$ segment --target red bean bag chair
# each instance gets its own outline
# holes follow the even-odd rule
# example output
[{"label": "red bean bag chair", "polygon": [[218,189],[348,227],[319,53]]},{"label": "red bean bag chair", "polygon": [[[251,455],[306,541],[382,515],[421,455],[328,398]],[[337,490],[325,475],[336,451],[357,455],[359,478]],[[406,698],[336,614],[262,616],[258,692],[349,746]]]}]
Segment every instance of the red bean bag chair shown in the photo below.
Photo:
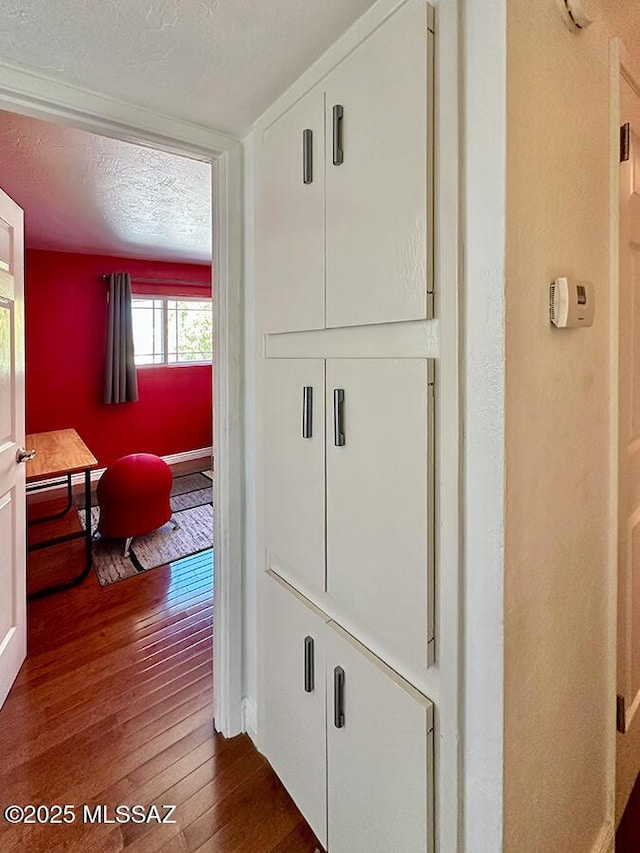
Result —
[{"label": "red bean bag chair", "polygon": [[125,540],[124,555],[128,555],[132,538],[149,533],[167,523],[172,517],[170,498],[173,480],[172,472],[168,464],[154,454],[140,453],[122,457],[107,468],[98,482],[97,497],[100,514],[97,528],[99,535],[110,538],[120,538]]}]

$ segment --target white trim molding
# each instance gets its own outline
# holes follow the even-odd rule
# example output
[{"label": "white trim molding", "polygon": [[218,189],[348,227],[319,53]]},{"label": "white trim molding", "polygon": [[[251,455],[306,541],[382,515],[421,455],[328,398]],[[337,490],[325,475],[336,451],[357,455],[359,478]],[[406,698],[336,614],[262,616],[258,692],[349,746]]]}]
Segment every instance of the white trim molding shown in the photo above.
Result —
[{"label": "white trim molding", "polygon": [[213,162],[213,220],[218,226],[213,242],[214,252],[213,266],[216,276],[214,307],[214,360],[215,370],[214,395],[216,458],[216,471],[214,477],[214,543],[216,558],[214,589],[214,644],[216,665],[214,669],[214,716],[216,730],[228,738],[242,732],[243,628],[244,524],[244,477],[243,330],[243,259],[242,146],[238,144]]},{"label": "white trim molding", "polygon": [[[619,449],[618,445],[619,369],[618,341],[619,337],[619,192],[620,170],[619,156],[620,134],[620,88],[624,48],[618,39],[613,39],[609,46],[609,103],[610,113],[609,142],[610,151],[609,162],[609,246],[610,277],[609,298],[609,477],[608,560],[609,566],[607,590],[608,602],[607,686],[610,697],[610,718],[606,738],[607,758],[605,818],[608,824],[616,824],[617,750],[616,701],[617,687],[618,570],[619,508]],[[600,849],[595,845],[594,853]]]},{"label": "white trim molding", "polygon": [[179,142],[189,141],[189,154],[208,161],[234,146],[237,140],[223,133],[135,105],[10,64],[0,62],[0,103],[4,109],[13,110],[19,113],[47,119],[125,141],[134,142],[170,151],[185,152]]},{"label": "white trim molding", "polygon": [[249,697],[245,697],[242,701],[242,726],[243,730],[251,739],[254,744],[257,744],[257,708],[255,702]]},{"label": "white trim molding", "polygon": [[462,6],[461,54],[464,58],[461,95],[461,244],[460,354],[461,372],[462,494],[461,505],[462,531],[461,627],[463,748],[461,753],[463,792],[461,849],[482,853],[494,853],[504,848],[504,640],[505,458],[505,347],[506,119],[506,22],[507,0],[468,0]]},{"label": "white trim molding", "polygon": [[174,465],[186,462],[194,461],[203,457],[211,457],[213,464],[213,447],[212,446],[163,456],[162,459],[170,465]]}]

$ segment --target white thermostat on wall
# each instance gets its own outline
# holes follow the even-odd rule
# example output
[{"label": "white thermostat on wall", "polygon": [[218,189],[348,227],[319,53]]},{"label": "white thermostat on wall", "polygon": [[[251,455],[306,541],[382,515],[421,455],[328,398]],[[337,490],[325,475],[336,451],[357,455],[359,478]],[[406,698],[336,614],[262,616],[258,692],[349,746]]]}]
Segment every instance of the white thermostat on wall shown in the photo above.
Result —
[{"label": "white thermostat on wall", "polygon": [[594,296],[592,283],[572,280],[566,277],[559,277],[550,286],[550,322],[558,328],[565,328],[587,326],[592,326],[594,318]]}]

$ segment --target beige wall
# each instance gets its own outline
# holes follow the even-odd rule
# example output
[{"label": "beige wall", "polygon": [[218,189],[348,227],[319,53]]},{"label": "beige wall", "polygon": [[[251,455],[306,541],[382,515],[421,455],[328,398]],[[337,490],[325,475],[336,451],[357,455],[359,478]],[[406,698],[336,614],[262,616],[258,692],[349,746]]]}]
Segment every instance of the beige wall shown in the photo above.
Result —
[{"label": "beige wall", "polygon": [[[505,657],[505,732],[504,849],[510,853],[589,853],[604,836],[610,813],[607,785],[612,705],[607,655],[608,564],[609,246],[609,32],[612,23],[602,19],[580,35],[572,35],[562,24],[553,0],[511,0],[507,5],[507,119],[506,380]],[[593,281],[596,295],[596,320],[592,329],[558,331],[550,327],[548,319],[548,283],[561,274]]]}]

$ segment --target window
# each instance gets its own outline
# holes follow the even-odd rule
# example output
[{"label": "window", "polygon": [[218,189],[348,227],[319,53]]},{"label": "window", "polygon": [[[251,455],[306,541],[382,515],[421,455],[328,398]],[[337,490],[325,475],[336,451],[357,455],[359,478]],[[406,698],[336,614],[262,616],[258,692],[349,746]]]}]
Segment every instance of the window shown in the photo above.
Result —
[{"label": "window", "polygon": [[167,365],[212,362],[212,304],[210,299],[205,300],[188,298],[177,299],[166,297],[133,297],[132,304],[135,363],[139,365]]}]

